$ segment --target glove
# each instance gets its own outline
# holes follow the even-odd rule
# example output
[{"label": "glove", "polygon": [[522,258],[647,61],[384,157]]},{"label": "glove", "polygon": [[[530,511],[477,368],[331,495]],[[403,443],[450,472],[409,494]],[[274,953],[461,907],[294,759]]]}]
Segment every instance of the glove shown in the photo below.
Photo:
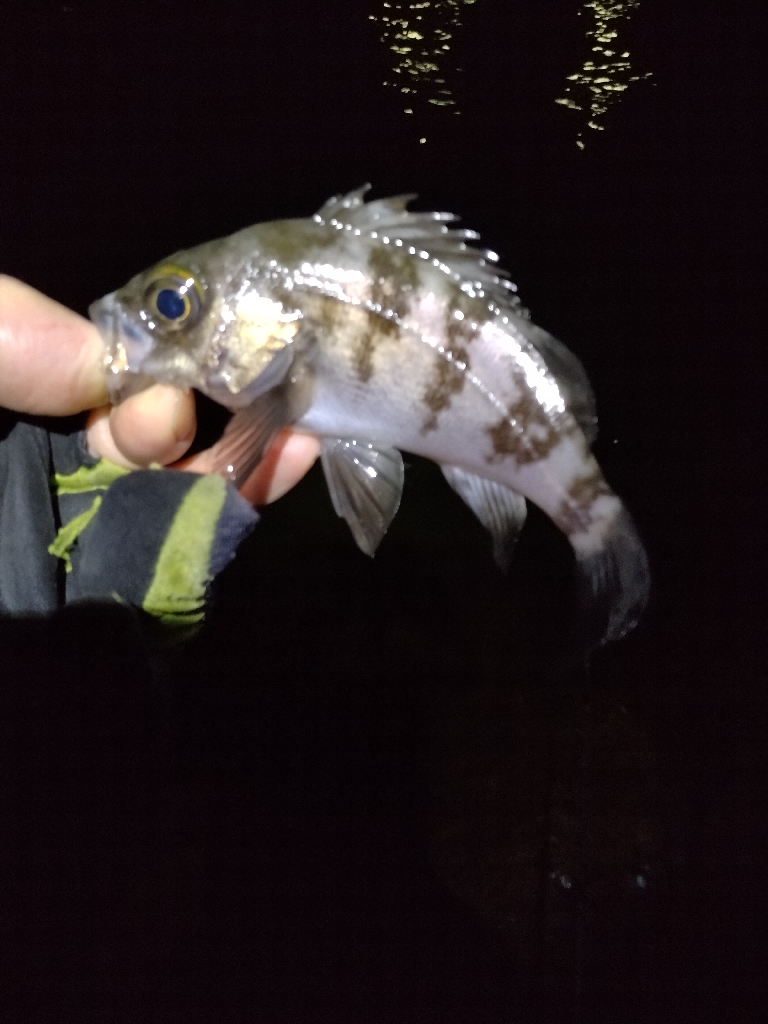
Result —
[{"label": "glove", "polygon": [[212,581],[234,556],[239,543],[254,529],[259,516],[233,486],[220,477],[157,469],[128,471],[103,458],[91,466],[81,466],[72,474],[55,474],[55,493],[62,524],[48,551],[65,562],[66,603],[85,600],[111,599],[140,608],[171,628],[198,626],[203,620]]}]

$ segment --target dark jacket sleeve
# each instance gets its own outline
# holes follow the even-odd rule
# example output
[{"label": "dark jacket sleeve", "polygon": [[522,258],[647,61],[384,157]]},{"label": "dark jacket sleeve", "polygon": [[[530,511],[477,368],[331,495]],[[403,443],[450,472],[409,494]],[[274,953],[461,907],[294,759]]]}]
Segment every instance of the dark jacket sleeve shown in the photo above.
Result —
[{"label": "dark jacket sleeve", "polygon": [[38,422],[19,418],[0,408],[0,611],[15,613],[54,611],[63,601],[63,580],[60,576],[58,559],[47,551],[56,536],[58,525],[50,484],[53,467],[49,432]]}]

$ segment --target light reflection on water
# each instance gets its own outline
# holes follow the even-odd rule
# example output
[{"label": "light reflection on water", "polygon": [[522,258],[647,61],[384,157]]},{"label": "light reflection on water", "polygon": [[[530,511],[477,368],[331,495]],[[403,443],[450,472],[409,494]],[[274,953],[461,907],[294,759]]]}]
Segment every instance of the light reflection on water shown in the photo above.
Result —
[{"label": "light reflection on water", "polygon": [[[639,6],[639,0],[589,0],[582,9],[590,12],[594,25],[586,34],[592,44],[590,57],[586,59],[579,71],[567,77],[566,96],[554,100],[558,104],[577,111],[584,111],[587,116],[587,127],[594,130],[604,130],[601,120],[611,106],[617,102],[630,83],[650,77],[651,72],[641,75],[632,75],[628,51],[619,51],[620,45],[617,41],[622,20],[627,20],[631,11]],[[584,150],[583,131],[578,131],[576,145]]]},{"label": "light reflection on water", "polygon": [[[444,108],[447,113],[459,114],[459,110],[450,85],[452,75],[461,69],[452,66],[452,50],[467,7],[475,4],[477,0],[385,0],[377,13],[368,16],[381,30],[380,40],[391,53],[391,71],[383,84],[398,92],[404,114],[412,115],[429,108]],[[587,129],[604,130],[602,120],[607,112],[621,97],[631,83],[651,77],[651,73],[631,74],[630,53],[622,48],[618,38],[623,24],[640,4],[640,0],[588,0],[578,14],[586,13],[592,26],[585,33],[591,49],[580,70],[568,76],[563,96],[555,100],[556,104],[585,114]],[[583,127],[577,134],[576,143],[582,150],[585,146]]]},{"label": "light reflection on water", "polygon": [[463,8],[473,5],[477,0],[404,0],[400,2],[383,2],[380,12],[368,16],[381,26],[381,40],[392,53],[391,73],[383,84],[396,90],[401,96],[404,114],[414,114],[420,106],[427,104],[454,114],[459,113],[450,85],[450,75],[459,69],[449,67],[453,42],[462,22]]}]

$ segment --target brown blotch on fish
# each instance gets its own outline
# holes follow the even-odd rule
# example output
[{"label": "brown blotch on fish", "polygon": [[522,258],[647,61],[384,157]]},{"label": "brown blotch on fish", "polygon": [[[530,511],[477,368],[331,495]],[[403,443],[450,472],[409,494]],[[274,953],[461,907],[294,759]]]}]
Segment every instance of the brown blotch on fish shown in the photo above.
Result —
[{"label": "brown blotch on fish", "polygon": [[320,328],[323,335],[347,346],[352,367],[361,383],[367,383],[374,371],[374,353],[380,343],[398,336],[400,329],[396,322],[360,306],[339,302],[335,299],[323,296],[303,296],[302,307],[308,320]]},{"label": "brown blotch on fish", "polygon": [[612,492],[599,469],[596,468],[590,475],[577,479],[569,486],[568,493],[575,502],[582,504],[590,502],[600,495],[612,494]]},{"label": "brown blotch on fish", "polygon": [[593,521],[589,506],[572,504],[563,500],[554,519],[558,526],[569,536],[576,533],[582,533],[588,530]]},{"label": "brown blotch on fish", "polygon": [[326,337],[332,337],[340,335],[345,330],[346,322],[357,314],[358,319],[362,321],[365,316],[365,312],[354,307],[348,306],[328,297],[319,295],[307,295],[302,298],[301,306],[304,313],[310,323],[314,322],[321,330]]},{"label": "brown blotch on fish", "polygon": [[[454,299],[447,310],[445,322],[445,332],[448,342],[448,348],[452,350],[470,345],[477,336],[484,321],[487,320],[487,316],[474,316],[466,311],[465,306],[477,300],[470,300],[466,303],[458,302]],[[457,312],[463,315],[459,318],[455,317]],[[473,322],[477,325],[472,327]]]},{"label": "brown blotch on fish", "polygon": [[371,279],[370,292],[371,304],[380,306],[382,311],[389,309],[401,320],[408,315],[411,296],[420,285],[418,267],[408,255],[382,246],[377,246],[371,250],[367,263]]},{"label": "brown blotch on fish", "polygon": [[[468,362],[468,355],[465,349],[457,348],[448,353],[435,353],[434,375],[422,398],[431,413],[422,427],[422,433],[426,433],[437,428],[437,417],[440,412],[450,406],[453,395],[458,394],[464,387]],[[456,362],[464,364],[462,369]]]},{"label": "brown blotch on fish", "polygon": [[489,462],[497,461],[507,456],[512,456],[519,465],[530,463],[545,458],[561,439],[562,432],[553,426],[530,388],[524,388],[521,398],[508,406],[508,415],[486,431],[491,440],[495,455],[488,458]]},{"label": "brown blotch on fish", "polygon": [[373,360],[375,351],[379,344],[388,339],[396,337],[399,332],[399,327],[395,322],[368,313],[368,324],[367,329],[361,332],[353,352],[353,365],[359,380],[363,383],[367,382],[373,374],[374,369]]},{"label": "brown blotch on fish", "polygon": [[[455,333],[459,335],[467,342],[471,341],[477,334],[485,322],[492,318],[486,302],[482,299],[469,296],[457,286],[453,286],[446,322],[446,329],[450,334]],[[477,324],[476,328],[471,327],[473,323]],[[462,316],[456,317],[457,312]]]},{"label": "brown blotch on fish", "polygon": [[[374,370],[374,353],[381,342],[397,339],[400,332],[398,321],[407,316],[411,294],[419,284],[418,272],[411,260],[401,254],[393,252],[383,247],[374,247],[368,258],[368,269],[371,276],[369,295],[369,302],[381,312],[366,313],[368,322],[364,330],[360,331],[352,356],[355,371],[362,384],[369,380]],[[389,310],[395,315],[390,318],[384,314]]]},{"label": "brown blotch on fish", "polygon": [[471,324],[466,317],[456,318],[455,314],[458,309],[461,313],[464,304],[453,300],[447,311],[444,328],[446,337],[445,356],[438,353],[435,361],[433,378],[423,396],[423,400],[431,412],[421,429],[423,434],[437,428],[437,414],[450,406],[453,395],[460,393],[466,381],[466,374],[470,366],[468,347],[477,336],[479,328]]}]

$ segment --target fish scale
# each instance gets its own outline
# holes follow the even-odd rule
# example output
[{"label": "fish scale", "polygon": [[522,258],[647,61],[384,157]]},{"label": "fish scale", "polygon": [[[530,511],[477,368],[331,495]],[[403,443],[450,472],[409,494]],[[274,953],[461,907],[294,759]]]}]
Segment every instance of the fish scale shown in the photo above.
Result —
[{"label": "fish scale", "polygon": [[537,504],[568,537],[574,551],[583,601],[598,610],[600,640],[616,639],[635,623],[648,598],[648,560],[629,514],[608,485],[589,448],[596,431],[594,400],[583,366],[567,348],[532,322],[495,254],[469,245],[478,235],[452,226],[453,214],[408,212],[412,194],[365,202],[368,186],[331,199],[311,218],[261,224],[171,256],[92,306],[91,314],[105,341],[108,383],[115,401],[155,381],[197,389],[236,412],[211,455],[211,467],[239,485],[248,477],[280,429],[288,425],[320,437],[323,465],[335,510],[346,519],[360,548],[373,555],[399,506],[403,481],[401,449],[440,463],[447,480],[492,534],[496,560],[505,565],[525,518],[525,498]]}]

